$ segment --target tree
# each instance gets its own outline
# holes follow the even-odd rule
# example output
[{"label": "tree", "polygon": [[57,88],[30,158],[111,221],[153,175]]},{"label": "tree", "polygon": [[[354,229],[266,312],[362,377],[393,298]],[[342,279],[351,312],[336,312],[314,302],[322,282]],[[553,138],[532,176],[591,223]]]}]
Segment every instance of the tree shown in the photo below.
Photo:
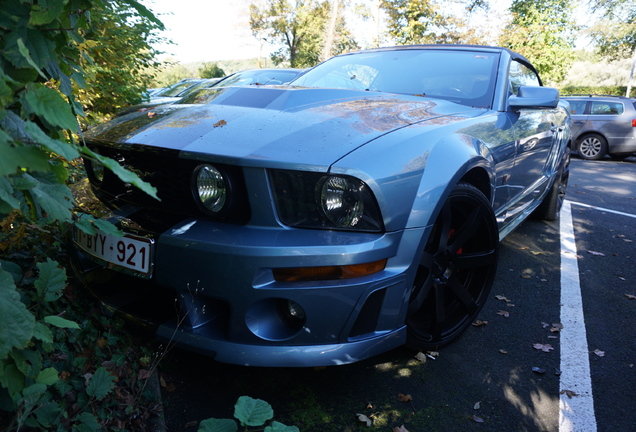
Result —
[{"label": "tree", "polygon": [[[254,36],[258,39],[270,44],[281,47],[272,54],[272,61],[277,65],[288,62],[291,67],[312,67],[320,61],[330,6],[329,1],[305,0],[267,0],[266,6],[260,7],[254,4],[250,4],[250,27]],[[344,24],[340,21],[338,25],[343,29]]]},{"label": "tree", "polygon": [[226,74],[221,67],[220,67],[215,63],[209,63],[207,62],[202,64],[202,65],[199,69],[199,76],[202,78],[220,78],[226,76]]},{"label": "tree", "polygon": [[532,61],[544,81],[552,83],[558,83],[564,79],[570,66],[574,59],[574,33],[577,27],[572,17],[572,8],[570,0],[513,0],[510,10],[513,16],[512,20],[501,37],[500,44],[522,54]]},{"label": "tree", "polygon": [[592,9],[603,14],[603,20],[599,23],[591,28],[589,32],[598,47],[601,54],[613,60],[632,58],[632,64],[631,71],[627,80],[627,90],[626,95],[630,94],[632,80],[636,66],[636,3],[632,0],[592,0]]},{"label": "tree", "polygon": [[143,92],[149,87],[155,72],[160,65],[155,59],[161,53],[152,46],[163,40],[157,33],[164,28],[160,23],[138,13],[136,9],[124,1],[112,0],[107,2],[97,2],[91,11],[90,26],[82,30],[81,34],[86,41],[79,47],[83,53],[80,64],[86,76],[84,89],[76,85],[75,93],[84,107],[86,117],[84,121],[91,123],[97,123],[120,110],[124,106],[141,103]]},{"label": "tree", "polygon": [[[388,32],[398,45],[415,44],[442,43],[484,43],[483,39],[474,28],[472,28],[467,20],[453,14],[448,7],[448,2],[433,0],[380,0],[380,7],[387,15]],[[462,10],[468,15],[478,8],[488,8],[488,3],[484,0],[463,0],[455,3],[463,6]]]},{"label": "tree", "polygon": [[[147,9],[136,1],[90,0],[42,1],[0,0],[0,252],[6,252],[12,245],[31,241],[29,231],[43,233],[60,232],[72,225],[88,233],[95,233],[95,227],[117,234],[113,225],[78,215],[78,220],[73,220],[74,199],[67,184],[71,163],[80,156],[98,160],[123,179],[156,197],[156,191],[132,173],[124,170],[116,161],[102,157],[81,144],[81,132],[77,118],[84,115],[85,109],[76,96],[77,89],[87,89],[87,70],[96,66],[116,70],[120,65],[112,55],[110,64],[89,60],[90,54],[98,53],[100,47],[110,49],[114,47],[95,25],[104,11],[127,10],[126,23],[130,25],[146,20],[158,29],[163,26]],[[84,406],[80,415],[64,402],[58,404],[60,393],[52,387],[59,381],[59,372],[50,361],[56,350],[68,341],[66,332],[55,332],[56,328],[80,329],[76,322],[61,317],[65,311],[56,307],[66,284],[66,272],[47,253],[55,257],[62,244],[61,236],[48,248],[34,247],[26,260],[17,254],[3,254],[0,267],[0,399],[3,411],[14,411],[14,417],[7,430],[51,430],[54,424],[68,430],[94,430],[99,424],[91,408]],[[98,390],[101,396],[111,390],[113,378],[105,368],[100,372],[107,386],[89,385],[78,398],[88,401]],[[122,68],[122,74],[132,76],[139,70],[129,65]],[[97,70],[96,77],[105,70]]]}]

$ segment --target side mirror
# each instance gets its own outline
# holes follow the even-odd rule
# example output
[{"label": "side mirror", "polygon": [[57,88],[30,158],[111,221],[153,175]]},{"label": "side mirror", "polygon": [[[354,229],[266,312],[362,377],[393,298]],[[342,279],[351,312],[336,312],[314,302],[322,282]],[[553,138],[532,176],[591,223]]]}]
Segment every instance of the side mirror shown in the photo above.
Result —
[{"label": "side mirror", "polygon": [[535,109],[542,108],[555,108],[558,106],[559,98],[559,92],[556,88],[533,86],[521,86],[518,91],[518,95],[513,95],[509,97],[509,105],[511,109],[516,109],[531,108]]}]

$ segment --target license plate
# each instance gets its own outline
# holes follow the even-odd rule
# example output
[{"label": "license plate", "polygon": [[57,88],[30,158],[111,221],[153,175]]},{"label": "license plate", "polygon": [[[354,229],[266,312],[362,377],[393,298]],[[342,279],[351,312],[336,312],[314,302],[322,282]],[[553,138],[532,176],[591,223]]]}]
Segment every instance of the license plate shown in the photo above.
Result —
[{"label": "license plate", "polygon": [[148,277],[152,271],[151,262],[154,241],[148,238],[127,234],[122,237],[113,236],[100,231],[93,235],[90,235],[76,228],[74,235],[74,243],[85,252],[90,255],[108,263],[111,268],[119,269],[124,268]]}]

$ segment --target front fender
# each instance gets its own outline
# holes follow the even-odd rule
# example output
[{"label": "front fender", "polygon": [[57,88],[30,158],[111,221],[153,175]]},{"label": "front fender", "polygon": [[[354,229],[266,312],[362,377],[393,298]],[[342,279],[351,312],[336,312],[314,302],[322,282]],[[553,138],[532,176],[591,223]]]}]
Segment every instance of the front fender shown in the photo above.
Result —
[{"label": "front fender", "polygon": [[374,193],[383,215],[386,231],[425,227],[431,224],[439,211],[441,204],[452,188],[456,184],[471,170],[480,170],[485,179],[485,193],[490,199],[493,195],[495,174],[494,159],[488,147],[480,140],[460,131],[479,121],[473,118],[462,121],[449,121],[444,124],[431,124],[427,122],[407,127],[386,135],[382,136],[343,158],[331,167],[330,172],[354,176],[364,181]]}]

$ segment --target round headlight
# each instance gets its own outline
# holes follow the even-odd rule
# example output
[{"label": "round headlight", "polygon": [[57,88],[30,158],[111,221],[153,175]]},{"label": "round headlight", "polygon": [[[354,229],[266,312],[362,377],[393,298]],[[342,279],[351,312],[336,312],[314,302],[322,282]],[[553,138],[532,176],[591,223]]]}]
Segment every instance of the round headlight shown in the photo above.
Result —
[{"label": "round headlight", "polygon": [[361,218],[364,212],[364,204],[363,195],[358,187],[346,178],[333,176],[326,179],[323,184],[321,189],[320,198],[323,211],[327,217],[335,226],[343,228],[353,227],[357,225]]},{"label": "round headlight", "polygon": [[218,169],[211,165],[201,165],[196,171],[196,178],[195,191],[203,206],[210,211],[216,213],[222,210],[227,200],[227,185],[225,179]]}]

